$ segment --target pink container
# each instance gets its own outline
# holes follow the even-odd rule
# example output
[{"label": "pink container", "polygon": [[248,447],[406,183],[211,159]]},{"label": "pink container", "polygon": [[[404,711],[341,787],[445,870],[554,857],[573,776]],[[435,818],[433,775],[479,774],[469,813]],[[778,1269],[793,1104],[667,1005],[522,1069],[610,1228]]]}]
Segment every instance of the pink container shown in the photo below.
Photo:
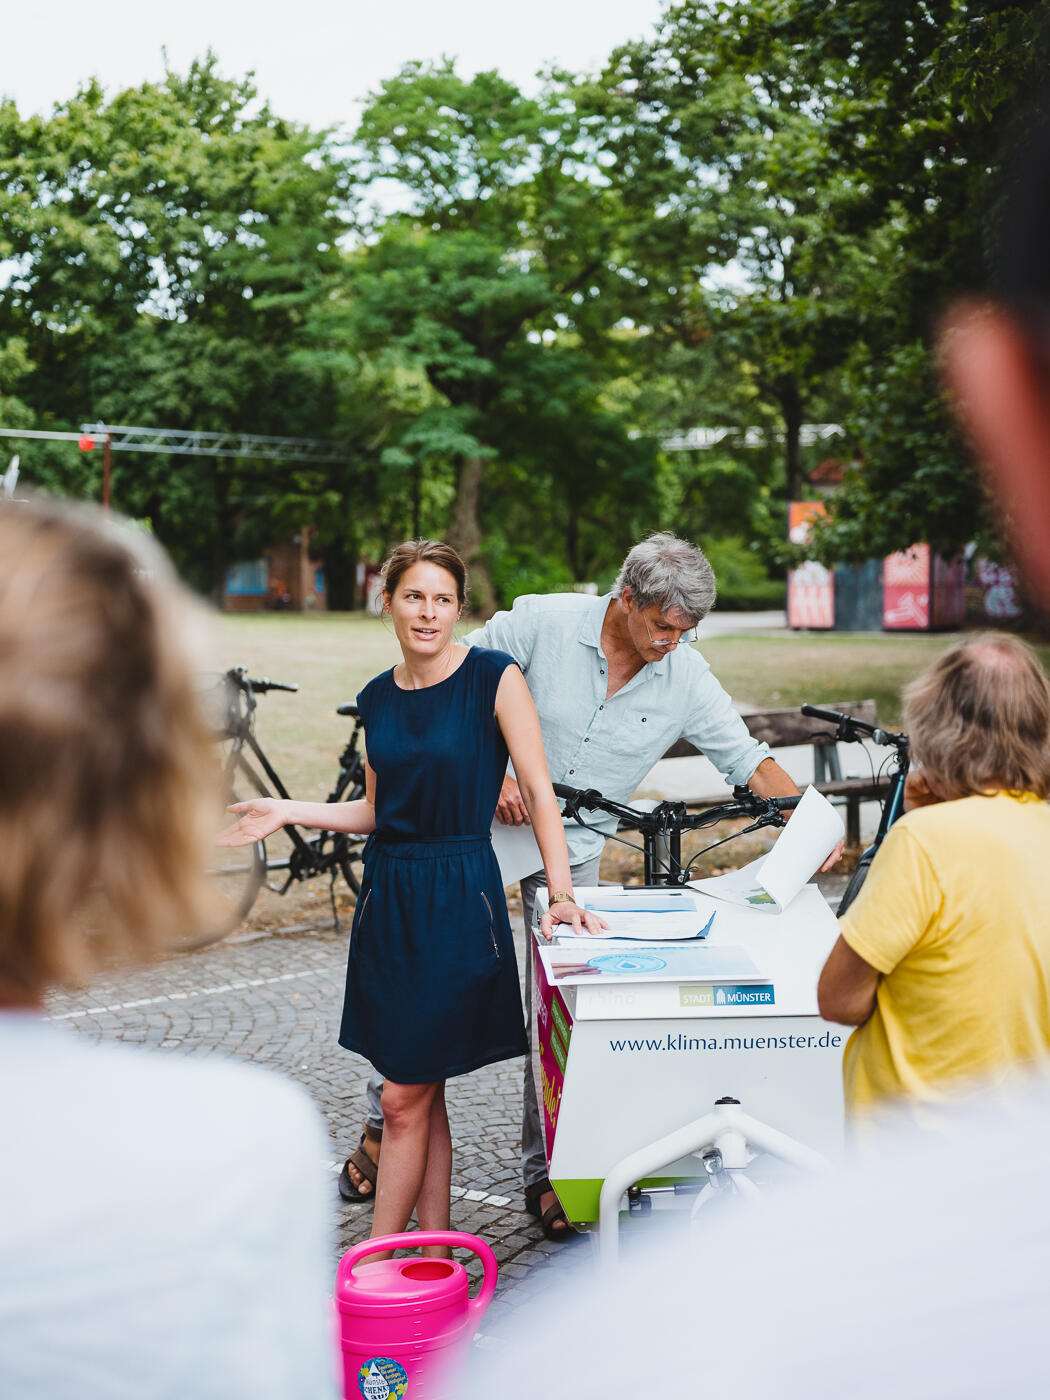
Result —
[{"label": "pink container", "polygon": [[[454,1394],[455,1364],[475,1332],[496,1288],[497,1264],[491,1248],[476,1236],[450,1231],[420,1231],[372,1238],[345,1252],[337,1269],[334,1301],[339,1313],[345,1400],[441,1400]],[[481,1259],[485,1273],[477,1298],[469,1299],[467,1270],[454,1260],[423,1257],[405,1258],[362,1263],[372,1252],[439,1244],[470,1249]]]}]

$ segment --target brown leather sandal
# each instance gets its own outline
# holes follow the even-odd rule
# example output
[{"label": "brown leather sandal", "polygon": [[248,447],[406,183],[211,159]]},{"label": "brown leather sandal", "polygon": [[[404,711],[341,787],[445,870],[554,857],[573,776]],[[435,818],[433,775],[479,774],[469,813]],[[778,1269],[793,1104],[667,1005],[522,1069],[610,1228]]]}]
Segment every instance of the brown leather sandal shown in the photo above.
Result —
[{"label": "brown leather sandal", "polygon": [[[382,1142],[382,1130],[373,1129],[367,1124],[363,1124],[362,1134],[358,1147],[344,1163],[338,1181],[339,1195],[346,1201],[357,1204],[363,1204],[374,1200],[377,1180],[378,1166],[367,1153],[364,1148],[365,1139],[374,1142]],[[356,1186],[349,1174],[349,1165],[354,1166],[364,1179],[371,1183],[371,1191],[363,1192]]]},{"label": "brown leather sandal", "polygon": [[[557,1199],[545,1210],[541,1211],[540,1202],[542,1195],[554,1190],[548,1178],[544,1178],[525,1189],[525,1208],[529,1214],[540,1222],[544,1236],[547,1240],[560,1243],[576,1237],[578,1233],[569,1221],[561,1204]],[[564,1222],[556,1228],[558,1221]]]}]

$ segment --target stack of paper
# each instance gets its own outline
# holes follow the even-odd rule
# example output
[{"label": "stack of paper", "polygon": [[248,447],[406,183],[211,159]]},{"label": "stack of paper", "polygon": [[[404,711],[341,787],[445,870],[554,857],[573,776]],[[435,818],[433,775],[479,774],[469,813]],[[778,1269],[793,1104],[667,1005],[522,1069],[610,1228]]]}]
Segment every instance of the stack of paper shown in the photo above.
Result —
[{"label": "stack of paper", "polygon": [[738,947],[672,944],[647,946],[644,950],[621,949],[591,940],[575,939],[565,946],[540,948],[540,955],[548,982],[569,985],[591,984],[608,981],[645,982],[720,982],[745,983],[765,980],[745,950]]},{"label": "stack of paper", "polygon": [[709,933],[714,920],[714,913],[706,916],[698,910],[696,898],[686,890],[653,891],[628,890],[604,892],[587,898],[583,907],[599,914],[609,926],[603,937],[658,942],[703,938]]}]

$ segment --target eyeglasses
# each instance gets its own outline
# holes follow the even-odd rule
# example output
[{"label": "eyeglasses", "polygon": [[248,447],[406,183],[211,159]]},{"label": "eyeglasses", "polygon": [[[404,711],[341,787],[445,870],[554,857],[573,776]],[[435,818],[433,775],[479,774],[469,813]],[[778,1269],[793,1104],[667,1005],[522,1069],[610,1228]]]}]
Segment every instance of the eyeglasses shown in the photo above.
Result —
[{"label": "eyeglasses", "polygon": [[[697,630],[695,626],[679,632],[678,636],[671,640],[662,640],[654,637],[649,627],[643,611],[639,608],[639,615],[641,616],[652,646],[658,649],[668,650],[681,644],[689,644],[697,639]],[[672,631],[678,630],[673,628],[666,629]]]}]

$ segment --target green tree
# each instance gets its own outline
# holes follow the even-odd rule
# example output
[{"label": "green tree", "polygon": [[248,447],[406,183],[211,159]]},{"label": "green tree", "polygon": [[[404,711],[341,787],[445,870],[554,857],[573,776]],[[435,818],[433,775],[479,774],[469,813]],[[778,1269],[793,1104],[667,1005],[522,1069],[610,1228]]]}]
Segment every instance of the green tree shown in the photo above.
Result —
[{"label": "green tree", "polygon": [[614,56],[609,81],[635,104],[616,137],[618,149],[632,154],[616,166],[634,173],[658,137],[664,155],[647,178],[658,221],[667,222],[662,258],[649,276],[663,276],[664,335],[717,361],[727,376],[752,387],[754,399],[774,412],[784,441],[784,471],[787,496],[798,497],[802,486],[801,423],[841,408],[841,373],[854,351],[857,307],[871,281],[872,250],[868,239],[845,227],[844,216],[857,198],[847,171],[829,168],[828,96],[810,80],[805,52],[782,39],[777,21],[784,5],[764,0],[742,7],[727,0],[695,0],[669,7],[653,41],[629,46]]},{"label": "green tree", "polygon": [[[282,120],[260,101],[250,80],[225,80],[210,55],[180,75],[119,93],[110,100],[94,82],[47,118],[20,119],[11,103],[0,109],[0,163],[5,173],[3,254],[11,270],[0,298],[0,336],[19,336],[27,351],[17,393],[42,421],[72,426],[85,419],[208,430],[326,436],[339,418],[341,387],[309,351],[305,328],[309,309],[335,283],[343,265],[338,243],[346,228],[347,175],[330,137]],[[159,536],[198,582],[218,582],[240,526],[269,511],[269,501],[281,495],[281,475],[265,464],[201,458],[120,457],[115,472],[115,495],[123,510],[150,517]],[[47,486],[76,490],[80,462],[60,469],[54,457],[39,460],[37,476]]]},{"label": "green tree", "polygon": [[[561,503],[591,458],[580,450],[581,412],[602,438],[605,475],[633,468],[644,457],[650,482],[656,478],[653,446],[634,441],[598,392],[602,377],[615,376],[626,347],[612,332],[623,315],[623,264],[634,222],[600,164],[603,115],[593,109],[588,88],[554,74],[534,99],[492,72],[464,81],[446,64],[408,64],[371,100],[356,136],[361,154],[356,175],[365,189],[396,179],[405,195],[405,212],[376,219],[369,241],[349,266],[349,312],[362,348],[395,347],[406,363],[420,367],[435,393],[435,403],[412,433],[418,457],[452,457],[457,478],[447,535],[472,564],[477,602],[485,609],[493,602],[483,556],[483,487],[525,463],[543,478],[549,515],[551,494]],[[562,547],[572,569],[584,567],[578,539],[579,512],[565,504]],[[551,366],[574,366],[553,397]]]},{"label": "green tree", "polygon": [[919,535],[950,551],[987,527],[984,502],[944,407],[927,346],[937,317],[951,293],[983,284],[988,233],[994,227],[1000,146],[1006,117],[1030,82],[1046,71],[1046,4],[934,0],[887,6],[872,0],[754,0],[745,7],[725,0],[686,0],[669,6],[653,40],[619,50],[609,68],[608,89],[620,112],[614,168],[655,211],[649,292],[662,313],[647,322],[655,342],[693,348],[775,411],[784,431],[786,493],[798,494],[805,465],[798,434],[802,419],[841,421],[848,427],[847,451],[859,461],[822,536],[829,557],[856,557],[906,545]]},{"label": "green tree", "polygon": [[829,120],[833,166],[850,169],[863,196],[856,202],[852,221],[881,227],[884,251],[879,263],[885,294],[861,321],[865,358],[857,362],[849,385],[855,409],[847,419],[861,461],[814,541],[825,557],[860,557],[884,553],[923,538],[948,555],[973,538],[989,540],[995,533],[987,498],[944,400],[932,348],[938,321],[953,297],[987,288],[1002,192],[1004,149],[1024,140],[1025,104],[1045,77],[1050,50],[1047,7],[1038,0],[930,0],[898,7],[853,0],[832,7],[796,0],[788,17],[795,40],[809,50],[813,73],[833,75],[834,97]]}]

